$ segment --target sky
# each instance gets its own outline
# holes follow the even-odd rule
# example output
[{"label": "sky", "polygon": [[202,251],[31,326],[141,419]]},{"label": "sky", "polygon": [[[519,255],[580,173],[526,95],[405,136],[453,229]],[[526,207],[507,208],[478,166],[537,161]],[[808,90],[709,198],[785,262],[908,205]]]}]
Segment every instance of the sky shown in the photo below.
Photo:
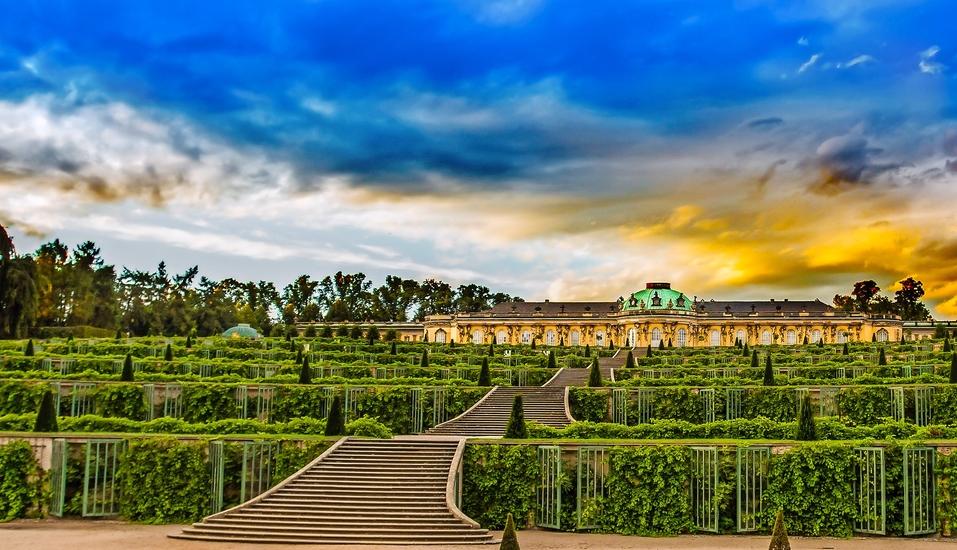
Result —
[{"label": "sky", "polygon": [[387,274],[483,285],[529,299],[612,300],[660,280],[701,299],[830,299],[863,279],[874,279],[889,294],[905,276],[923,280],[927,301],[937,318],[957,318],[957,39],[953,30],[957,7],[950,1],[884,0],[735,1],[385,0],[100,2],[8,2],[0,19],[0,216],[21,254],[57,237],[71,245],[93,239],[111,264],[149,270],[164,259],[174,272],[196,265],[211,279],[272,280],[282,286],[298,276],[363,271],[378,285]]}]

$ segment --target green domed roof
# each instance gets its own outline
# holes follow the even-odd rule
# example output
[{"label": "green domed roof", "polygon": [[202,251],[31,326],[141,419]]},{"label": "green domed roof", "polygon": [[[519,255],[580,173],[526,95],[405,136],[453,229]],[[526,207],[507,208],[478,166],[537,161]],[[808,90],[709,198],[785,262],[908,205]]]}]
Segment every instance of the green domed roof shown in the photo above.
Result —
[{"label": "green domed roof", "polygon": [[239,324],[239,325],[226,330],[222,335],[223,337],[244,338],[259,338],[260,334],[248,324]]},{"label": "green domed roof", "polygon": [[670,283],[647,283],[645,289],[634,293],[628,298],[624,299],[622,306],[622,311],[629,312],[678,310],[679,311],[693,311],[692,299],[680,292],[671,289]]}]

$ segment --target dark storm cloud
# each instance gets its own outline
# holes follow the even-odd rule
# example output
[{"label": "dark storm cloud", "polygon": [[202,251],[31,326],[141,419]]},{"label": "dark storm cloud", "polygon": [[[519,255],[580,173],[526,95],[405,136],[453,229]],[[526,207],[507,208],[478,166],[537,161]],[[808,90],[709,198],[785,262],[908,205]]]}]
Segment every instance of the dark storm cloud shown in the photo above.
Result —
[{"label": "dark storm cloud", "polygon": [[763,118],[751,121],[747,124],[749,128],[760,129],[766,129],[774,127],[784,123],[784,119],[777,117],[770,117],[768,118]]}]

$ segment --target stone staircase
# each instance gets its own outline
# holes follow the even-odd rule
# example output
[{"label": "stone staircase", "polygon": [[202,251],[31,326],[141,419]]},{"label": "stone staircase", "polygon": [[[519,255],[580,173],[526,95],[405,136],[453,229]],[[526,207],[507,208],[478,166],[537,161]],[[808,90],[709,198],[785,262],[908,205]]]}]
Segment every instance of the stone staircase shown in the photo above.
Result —
[{"label": "stone staircase", "polygon": [[369,440],[344,438],[313,462],[274,488],[247,503],[211,516],[171,537],[191,540],[265,543],[411,545],[440,544],[487,544],[495,542],[491,534],[459,511],[454,502],[464,440],[457,440],[417,437],[391,440]]},{"label": "stone staircase", "polygon": [[[590,368],[564,368],[555,376],[546,383],[544,387],[586,387],[590,372]],[[599,369],[604,380],[608,381],[612,381],[612,368],[621,368],[624,364],[624,359],[621,361],[621,365],[614,367],[604,362],[607,360],[603,358],[599,360]],[[617,359],[608,358],[609,361],[617,361]]]},{"label": "stone staircase", "polygon": [[533,420],[545,425],[561,428],[573,422],[566,411],[565,398],[566,387],[548,385],[541,387],[528,386],[522,387],[509,387],[497,386],[472,408],[455,418],[432,428],[425,433],[432,435],[450,435],[464,437],[502,437],[505,433],[515,395],[522,394],[525,420]]}]

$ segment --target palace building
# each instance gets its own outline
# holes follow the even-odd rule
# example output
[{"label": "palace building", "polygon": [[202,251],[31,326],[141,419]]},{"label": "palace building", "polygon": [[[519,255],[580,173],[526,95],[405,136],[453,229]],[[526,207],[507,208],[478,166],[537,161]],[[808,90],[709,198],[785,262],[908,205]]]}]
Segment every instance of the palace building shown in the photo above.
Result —
[{"label": "palace building", "polygon": [[680,347],[731,346],[740,340],[752,346],[776,344],[793,345],[818,342],[831,343],[901,340],[903,324],[899,317],[840,311],[818,300],[808,301],[730,301],[698,300],[672,288],[668,282],[646,283],[646,288],[612,302],[506,302],[482,312],[428,316],[423,326],[429,341],[483,344],[532,344],[551,346],[590,346],[656,347],[660,345]]}]

